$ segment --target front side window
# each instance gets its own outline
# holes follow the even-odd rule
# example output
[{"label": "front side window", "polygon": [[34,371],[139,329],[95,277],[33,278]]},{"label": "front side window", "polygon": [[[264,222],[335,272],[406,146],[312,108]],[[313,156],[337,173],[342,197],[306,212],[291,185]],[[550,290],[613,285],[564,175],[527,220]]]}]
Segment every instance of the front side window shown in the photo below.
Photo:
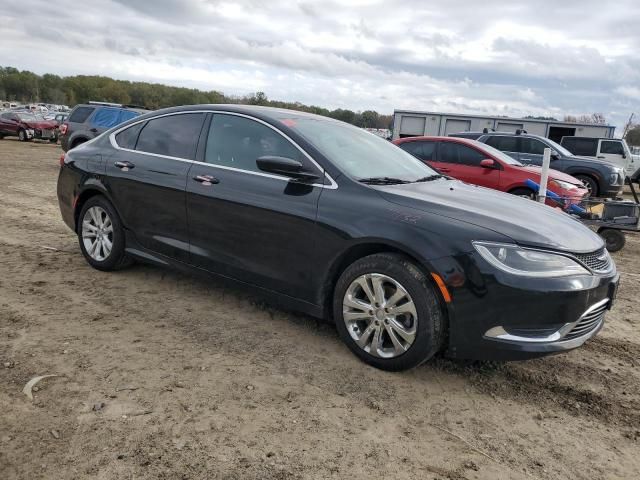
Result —
[{"label": "front side window", "polygon": [[278,120],[301,136],[345,174],[356,180],[380,177],[387,177],[410,181],[438,174],[434,170],[410,154],[388,141],[357,127],[336,120],[314,117],[299,116],[289,117],[286,113]]},{"label": "front side window", "polygon": [[451,142],[442,142],[440,148],[440,160],[441,162],[472,166],[479,166],[481,161],[486,158],[483,154],[467,146]]},{"label": "front side window", "polygon": [[526,154],[543,155],[546,147],[542,142],[536,139],[532,138],[527,138],[523,137],[521,140],[521,147],[520,152]]},{"label": "front side window", "polygon": [[613,141],[601,141],[601,154],[607,154],[624,155],[624,150],[621,142]]},{"label": "front side window", "polygon": [[256,172],[260,171],[257,166],[256,161],[259,157],[268,156],[276,156],[288,158],[300,161],[305,164],[307,160],[299,149],[280,134],[271,128],[254,120],[236,115],[214,114],[207,139],[205,155],[205,161],[212,164]]},{"label": "front side window", "polygon": [[518,137],[512,136],[493,136],[488,139],[486,143],[491,146],[501,151],[508,152],[518,152]]},{"label": "front side window", "polygon": [[204,113],[189,113],[165,116],[149,120],[141,130],[135,149],[142,152],[157,154],[191,160],[195,159],[196,148],[205,115]]},{"label": "front side window", "polygon": [[94,110],[94,107],[77,107],[69,117],[69,122],[80,123],[84,123]]}]

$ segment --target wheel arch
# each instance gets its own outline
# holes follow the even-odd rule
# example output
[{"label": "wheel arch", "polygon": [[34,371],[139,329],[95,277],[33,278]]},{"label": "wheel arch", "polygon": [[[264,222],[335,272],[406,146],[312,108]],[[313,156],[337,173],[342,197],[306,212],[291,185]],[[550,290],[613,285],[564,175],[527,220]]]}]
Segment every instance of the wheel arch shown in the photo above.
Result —
[{"label": "wheel arch", "polygon": [[88,200],[96,196],[104,196],[115,210],[119,217],[122,218],[118,210],[104,186],[97,184],[89,184],[76,196],[74,203],[74,223],[75,231],[77,231],[80,212]]},{"label": "wheel arch", "polygon": [[335,285],[342,274],[351,264],[360,259],[370,255],[381,253],[393,253],[400,254],[413,261],[416,266],[421,269],[434,289],[442,307],[443,312],[448,319],[448,307],[441,291],[431,273],[435,271],[426,259],[423,258],[418,254],[400,246],[377,240],[369,240],[352,245],[343,252],[334,260],[329,268],[323,284],[322,295],[321,299],[323,310],[328,313],[333,321],[332,308],[332,303]]}]

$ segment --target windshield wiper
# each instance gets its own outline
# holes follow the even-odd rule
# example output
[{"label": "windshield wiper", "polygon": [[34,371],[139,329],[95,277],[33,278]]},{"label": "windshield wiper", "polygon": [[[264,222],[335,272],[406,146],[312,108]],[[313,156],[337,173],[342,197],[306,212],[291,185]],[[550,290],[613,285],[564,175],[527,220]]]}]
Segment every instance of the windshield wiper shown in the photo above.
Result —
[{"label": "windshield wiper", "polygon": [[365,178],[358,179],[359,182],[372,185],[387,185],[404,184],[411,183],[410,181],[392,177],[371,177]]},{"label": "windshield wiper", "polygon": [[444,175],[438,174],[433,174],[435,175],[426,176],[418,179],[413,182],[427,182],[435,180],[442,178],[444,178]]}]

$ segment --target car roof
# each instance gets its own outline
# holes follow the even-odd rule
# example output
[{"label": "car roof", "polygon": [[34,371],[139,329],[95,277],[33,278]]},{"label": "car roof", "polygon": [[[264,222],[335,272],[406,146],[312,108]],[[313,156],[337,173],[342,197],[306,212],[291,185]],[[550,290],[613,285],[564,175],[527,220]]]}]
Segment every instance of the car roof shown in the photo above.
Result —
[{"label": "car roof", "polygon": [[482,146],[483,144],[473,139],[466,138],[462,137],[444,136],[418,136],[414,137],[408,137],[397,139],[394,143],[398,144],[410,142],[415,141],[446,141],[466,144],[474,146]]}]

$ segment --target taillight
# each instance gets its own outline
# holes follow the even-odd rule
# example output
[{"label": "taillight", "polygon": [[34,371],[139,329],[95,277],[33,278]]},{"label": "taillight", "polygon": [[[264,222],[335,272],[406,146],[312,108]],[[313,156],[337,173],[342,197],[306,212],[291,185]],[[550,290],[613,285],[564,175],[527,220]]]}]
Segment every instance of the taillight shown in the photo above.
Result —
[{"label": "taillight", "polygon": [[59,164],[61,168],[64,164],[65,158],[65,153],[62,153],[59,159]]},{"label": "taillight", "polygon": [[59,128],[60,132],[61,135],[65,135],[67,131],[68,127],[68,125],[67,123],[63,123]]}]

